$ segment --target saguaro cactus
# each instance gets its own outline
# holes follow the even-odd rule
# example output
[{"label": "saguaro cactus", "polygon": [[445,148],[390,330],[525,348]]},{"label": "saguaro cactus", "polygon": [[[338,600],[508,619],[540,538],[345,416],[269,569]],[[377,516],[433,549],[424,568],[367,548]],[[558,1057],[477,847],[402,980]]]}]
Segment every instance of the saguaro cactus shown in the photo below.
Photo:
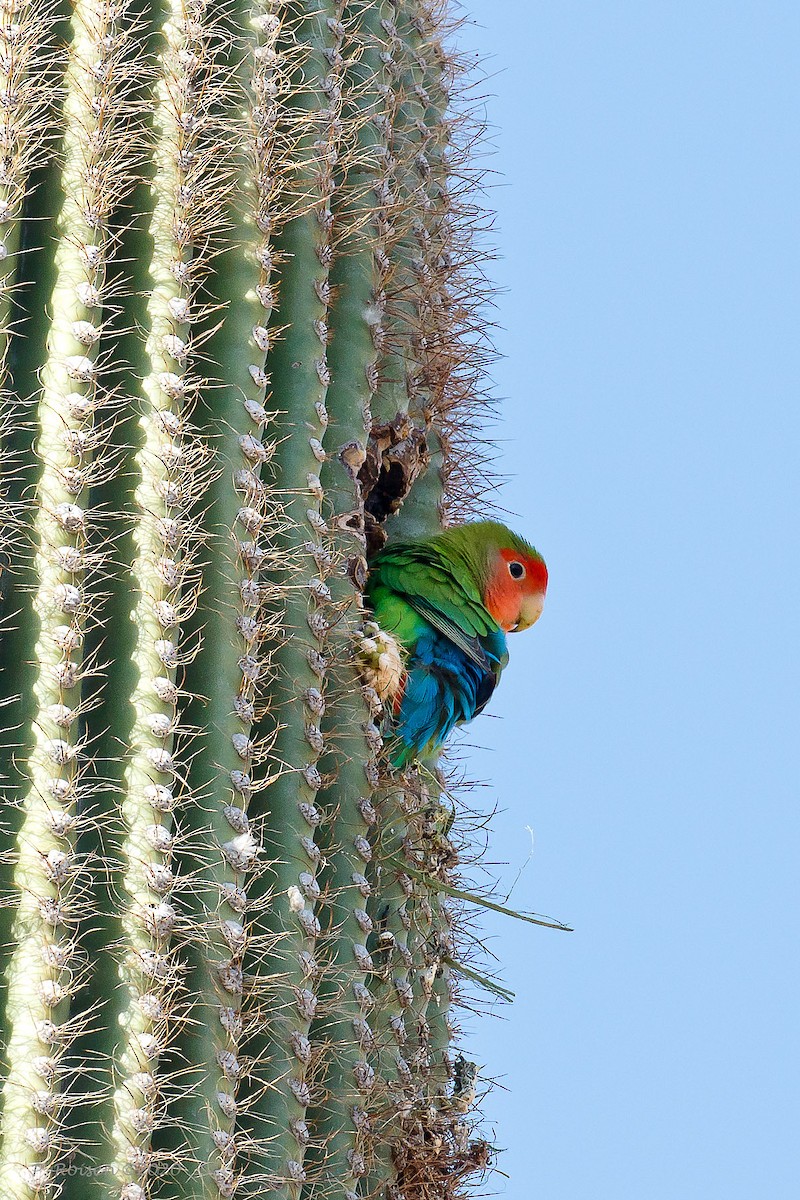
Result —
[{"label": "saguaro cactus", "polygon": [[455,1196],[490,1151],[471,1131],[472,1064],[453,1057],[451,1004],[467,967],[455,947],[453,850],[441,776],[434,762],[394,775],[381,759],[380,698],[361,679],[354,651],[365,617],[362,593],[370,553],[395,531],[428,532],[465,511],[480,489],[480,451],[471,436],[485,349],[476,314],[482,286],[464,170],[464,141],[450,101],[458,66],[442,45],[448,15],[432,0],[164,0],[0,0],[0,299],[2,418],[0,773],[4,815],[2,859],[3,1065],[0,1195],[6,1198],[282,1197]]}]

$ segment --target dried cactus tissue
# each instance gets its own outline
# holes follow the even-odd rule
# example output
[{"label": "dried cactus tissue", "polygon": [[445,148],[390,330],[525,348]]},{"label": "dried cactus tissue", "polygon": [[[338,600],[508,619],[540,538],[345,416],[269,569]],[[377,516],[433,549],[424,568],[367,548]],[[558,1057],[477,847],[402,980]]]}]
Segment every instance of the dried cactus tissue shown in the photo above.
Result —
[{"label": "dried cactus tissue", "polygon": [[0,0],[0,836],[0,1063],[2,1067],[0,1197],[18,1200],[198,1200],[268,1196],[280,1200],[456,1200],[485,1184],[495,1156],[475,1108],[486,1085],[459,1036],[458,1002],[505,995],[482,959],[473,914],[492,899],[469,890],[458,864],[473,857],[477,817],[462,800],[435,741],[392,754],[392,710],[409,651],[373,622],[368,573],[375,557],[490,513],[491,450],[480,434],[487,413],[486,216],[477,200],[479,124],[457,47],[457,15],[438,0]]}]

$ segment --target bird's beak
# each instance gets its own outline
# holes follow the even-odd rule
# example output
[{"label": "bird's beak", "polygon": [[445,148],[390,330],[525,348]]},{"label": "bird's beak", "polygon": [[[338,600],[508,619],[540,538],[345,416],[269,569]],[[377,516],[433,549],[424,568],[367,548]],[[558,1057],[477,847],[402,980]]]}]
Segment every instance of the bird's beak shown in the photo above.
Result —
[{"label": "bird's beak", "polygon": [[523,631],[534,625],[541,615],[543,610],[545,596],[543,591],[524,597],[521,605],[519,618],[512,631]]}]

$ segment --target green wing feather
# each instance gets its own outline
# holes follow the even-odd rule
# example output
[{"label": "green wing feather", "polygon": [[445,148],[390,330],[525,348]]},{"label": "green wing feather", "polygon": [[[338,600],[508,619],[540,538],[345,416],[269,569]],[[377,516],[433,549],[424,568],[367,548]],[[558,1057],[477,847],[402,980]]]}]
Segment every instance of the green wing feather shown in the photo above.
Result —
[{"label": "green wing feather", "polygon": [[465,634],[461,627],[450,620],[431,603],[422,597],[414,597],[413,606],[415,610],[456,645],[473,661],[483,669],[489,670],[493,669],[485,652],[477,636],[470,637]]},{"label": "green wing feather", "polygon": [[[447,554],[442,546],[433,541],[414,543],[398,543],[384,550],[374,561],[370,574],[369,592],[379,621],[378,609],[390,605],[390,597],[384,594],[385,590],[404,601],[417,614],[436,628],[457,645],[477,664],[487,669],[489,664],[479,638],[498,632],[499,627],[485,607],[478,587],[467,564],[458,557]],[[403,631],[398,630],[398,636],[403,640]]]}]

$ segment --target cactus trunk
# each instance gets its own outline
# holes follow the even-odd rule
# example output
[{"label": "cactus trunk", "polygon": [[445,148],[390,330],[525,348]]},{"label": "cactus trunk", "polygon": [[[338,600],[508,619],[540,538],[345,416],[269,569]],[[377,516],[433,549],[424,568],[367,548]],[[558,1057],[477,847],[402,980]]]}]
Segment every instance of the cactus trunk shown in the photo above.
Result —
[{"label": "cactus trunk", "polygon": [[23,1200],[60,1195],[70,1200],[271,1196],[282,1199],[455,1196],[488,1162],[488,1145],[474,1138],[453,1061],[454,936],[451,885],[455,852],[441,821],[451,805],[435,761],[395,776],[381,756],[380,700],[360,679],[354,647],[366,617],[362,595],[370,555],[389,535],[427,533],[468,510],[482,484],[473,427],[486,348],[475,316],[482,294],[473,209],[462,194],[463,146],[449,100],[456,64],[444,49],[448,12],[431,0],[235,0],[220,9],[203,0],[74,0],[56,5],[4,0],[0,12],[0,336],[0,479],[6,517],[0,534],[0,780],[5,810],[0,871],[3,1061],[0,1193]]}]

